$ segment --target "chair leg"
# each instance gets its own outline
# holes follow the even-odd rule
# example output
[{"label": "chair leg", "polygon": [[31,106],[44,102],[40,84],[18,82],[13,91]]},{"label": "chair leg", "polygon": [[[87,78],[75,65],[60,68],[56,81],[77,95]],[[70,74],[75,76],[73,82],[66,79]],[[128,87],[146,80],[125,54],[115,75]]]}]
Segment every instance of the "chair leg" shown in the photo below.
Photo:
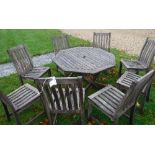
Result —
[{"label": "chair leg", "polygon": [[48,119],[49,125],[53,125],[52,114],[50,112],[49,107],[48,109],[47,105],[44,105],[45,110],[45,114],[46,114]]},{"label": "chair leg", "polygon": [[135,103],[131,108],[130,113],[129,124],[132,125],[133,123],[134,116],[135,108]]},{"label": "chair leg", "polygon": [[48,121],[49,125],[53,125],[53,122],[51,118],[53,116],[48,116]]},{"label": "chair leg", "polygon": [[22,85],[24,84],[23,78],[20,76],[19,75],[19,79]]},{"label": "chair leg", "polygon": [[92,107],[91,103],[88,103],[88,113],[87,118],[88,116],[87,121],[89,119],[92,112]]},{"label": "chair leg", "polygon": [[12,120],[10,118],[10,114],[6,105],[2,102],[4,108],[8,121]]},{"label": "chair leg", "polygon": [[52,117],[51,115],[52,121],[53,126],[54,125],[57,124],[57,116],[58,114],[56,112],[55,115],[54,113]]},{"label": "chair leg", "polygon": [[113,121],[113,125],[118,125],[118,120],[119,122],[118,118]]},{"label": "chair leg", "polygon": [[84,125],[85,123],[85,114],[84,110],[81,110],[81,125]]},{"label": "chair leg", "polygon": [[15,112],[14,111],[15,120],[16,118],[16,123],[17,125],[21,125],[22,124],[17,113]]},{"label": "chair leg", "polygon": [[119,73],[118,77],[120,77],[122,74],[122,62],[120,62]]},{"label": "chair leg", "polygon": [[146,97],[146,101],[149,102],[150,98],[151,84],[150,86],[147,93]]},{"label": "chair leg", "polygon": [[144,114],[144,106],[146,101],[147,95],[146,94],[142,94],[142,98],[140,108],[140,113],[143,114]]}]

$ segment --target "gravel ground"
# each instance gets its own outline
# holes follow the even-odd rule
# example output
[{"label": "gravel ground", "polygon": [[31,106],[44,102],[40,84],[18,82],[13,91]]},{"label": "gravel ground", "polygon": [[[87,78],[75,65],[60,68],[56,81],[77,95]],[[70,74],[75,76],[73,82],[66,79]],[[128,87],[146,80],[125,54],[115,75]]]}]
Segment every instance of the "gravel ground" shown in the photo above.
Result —
[{"label": "gravel ground", "polygon": [[91,41],[92,41],[93,37],[93,32],[111,32],[112,34],[111,47],[113,48],[117,48],[121,50],[125,51],[131,54],[139,54],[140,51],[143,45],[146,38],[147,37],[155,37],[155,29],[143,29],[145,30],[139,29],[140,30],[132,29],[103,29],[105,30],[97,29],[63,29],[62,31],[66,33],[70,34],[77,37]]},{"label": "gravel ground", "polygon": [[[54,53],[49,53],[51,54],[47,54],[39,56],[33,57],[33,60],[32,58],[34,65],[35,66],[39,66],[51,63],[54,56]],[[5,64],[0,64],[0,77],[7,76],[9,76],[11,74],[16,73],[16,71],[12,63],[7,63]]]}]

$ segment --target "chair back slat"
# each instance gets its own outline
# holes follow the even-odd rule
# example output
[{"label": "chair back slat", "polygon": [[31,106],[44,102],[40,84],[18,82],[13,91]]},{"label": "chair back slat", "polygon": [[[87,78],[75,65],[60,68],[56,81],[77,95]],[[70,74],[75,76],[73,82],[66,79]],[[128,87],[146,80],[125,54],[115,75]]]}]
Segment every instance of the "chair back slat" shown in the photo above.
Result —
[{"label": "chair back slat", "polygon": [[[54,101],[55,103],[54,99],[51,89],[47,86],[45,84],[44,88],[44,92],[46,93],[43,93],[44,97],[42,98],[44,98],[47,105],[47,107],[50,107],[47,109],[53,109],[51,110],[56,109],[58,108],[56,106],[55,108]],[[51,105],[51,103],[52,103],[52,104]]]},{"label": "chair back slat", "polygon": [[51,87],[50,88],[49,82],[50,84],[51,79],[47,78],[40,78],[38,81],[40,89],[42,89],[43,95],[46,99],[44,100],[46,103],[50,108],[51,112],[60,112],[79,111],[82,106],[83,102],[83,96],[82,81],[82,77],[67,77],[65,78],[56,78],[56,82],[57,84]]},{"label": "chair back slat", "polygon": [[60,98],[61,103],[65,103],[63,104],[62,105],[62,110],[63,108],[66,112],[67,108],[67,104],[65,96],[65,93],[63,88],[61,84],[59,85],[58,86],[58,91],[61,97]]},{"label": "chair back slat", "polygon": [[140,54],[139,61],[141,61],[143,63],[149,68],[152,62],[155,55],[155,40],[151,40],[150,38],[147,38],[142,49]]},{"label": "chair back slat", "polygon": [[69,44],[68,37],[67,35],[63,35],[61,36],[53,37],[52,40],[54,45],[55,51],[56,55],[58,51],[62,49],[66,49],[69,48]]},{"label": "chair back slat", "polygon": [[95,33],[94,31],[93,38],[93,47],[100,48],[106,50],[110,52],[110,47],[111,37],[111,33]]},{"label": "chair back slat", "polygon": [[60,98],[62,98],[59,91],[58,87],[52,86],[51,88],[53,96],[54,96],[54,99],[56,103],[55,106],[58,108],[55,110],[63,110],[62,103],[62,99]]},{"label": "chair back slat", "polygon": [[72,92],[74,93],[72,94],[73,96],[72,95],[73,99],[75,108],[76,109],[80,108],[78,106],[78,96],[80,96],[78,90],[77,92],[78,88],[75,86],[77,85],[72,84],[70,87]]},{"label": "chair back slat", "polygon": [[141,93],[144,87],[151,84],[152,81],[155,75],[155,70],[152,70],[146,74],[142,77],[136,81],[134,81],[131,85],[122,101],[122,103],[121,103],[119,108],[118,109],[118,113],[121,114],[125,111],[131,107],[135,104],[138,97]]},{"label": "chair back slat", "polygon": [[68,107],[69,110],[73,110],[73,104],[71,99],[72,93],[70,89],[69,85],[65,85],[65,92],[66,94],[65,95],[67,99]]},{"label": "chair back slat", "polygon": [[31,70],[33,69],[33,65],[32,60],[30,57],[26,48],[24,45],[19,45],[19,46],[12,48],[9,49],[8,52],[11,59],[12,60],[15,67],[18,73],[18,74],[23,75],[27,73]]}]

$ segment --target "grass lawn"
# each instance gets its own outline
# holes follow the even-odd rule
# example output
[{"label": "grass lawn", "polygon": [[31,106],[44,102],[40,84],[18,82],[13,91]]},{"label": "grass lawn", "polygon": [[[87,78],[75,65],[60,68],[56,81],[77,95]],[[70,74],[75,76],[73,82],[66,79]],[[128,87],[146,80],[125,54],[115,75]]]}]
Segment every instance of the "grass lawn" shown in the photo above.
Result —
[{"label": "grass lawn", "polygon": [[[62,32],[58,30],[0,30],[0,35],[4,37],[0,37],[0,63],[3,63],[9,61],[9,59],[7,55],[6,50],[7,49],[18,44],[23,44],[23,43],[27,45],[32,55],[36,55],[48,52],[53,51],[53,46],[51,42],[51,36],[59,35],[63,33]],[[137,108],[135,115],[134,124],[155,124],[155,89],[153,86],[151,90],[150,102],[145,104],[145,111],[144,115],[141,115]],[[115,85],[115,83],[118,77],[118,73],[119,63],[121,58],[127,58],[129,59],[134,57],[116,49],[112,49],[112,53],[115,55],[117,64],[115,68],[106,72],[102,72],[99,76],[98,79],[99,82],[109,84]],[[11,74],[13,75],[1,78],[0,79],[0,90],[7,94],[20,86],[20,83],[16,74]],[[58,120],[57,124],[76,124],[80,121],[80,117],[77,115],[67,115],[63,114],[65,115],[58,115]],[[26,110],[21,116],[23,122],[28,121],[29,117],[34,115],[36,113],[40,112],[42,109],[40,102],[36,102],[38,103]],[[94,109],[92,114],[98,118],[100,120],[102,124],[111,124],[111,121],[103,114],[99,111],[95,109]],[[13,117],[11,121],[7,121],[1,102],[0,104],[0,124],[15,124],[15,120]],[[71,46],[89,45],[90,43],[87,41],[79,39],[71,36],[69,41]],[[45,65],[50,67],[54,76],[63,76],[61,73],[57,72],[56,65],[54,64],[47,64],[49,65]],[[36,120],[35,124],[46,124],[46,116],[41,117],[43,118],[38,118],[38,120]],[[122,116],[119,122],[119,124],[128,124],[128,119],[123,116]],[[89,89],[86,95],[86,96],[90,95],[97,90],[91,89]],[[86,98],[85,103],[85,107],[87,107],[87,96]],[[87,124],[95,124],[95,122],[91,121]],[[33,85],[34,85],[31,81],[26,81]],[[84,87],[86,85],[85,81],[84,83]]]},{"label": "grass lawn", "polygon": [[[62,33],[62,32],[58,30],[38,29],[26,29],[28,30],[21,29],[15,30],[17,29],[1,29],[0,32],[0,64],[3,63],[9,62],[10,61],[7,53],[7,49],[11,48],[20,44],[25,44],[27,47],[29,51],[29,52],[32,56],[39,55],[51,52],[55,49],[54,48],[51,39],[54,36],[61,35]],[[70,46],[85,45],[89,44],[89,42],[71,36],[70,39]]]}]

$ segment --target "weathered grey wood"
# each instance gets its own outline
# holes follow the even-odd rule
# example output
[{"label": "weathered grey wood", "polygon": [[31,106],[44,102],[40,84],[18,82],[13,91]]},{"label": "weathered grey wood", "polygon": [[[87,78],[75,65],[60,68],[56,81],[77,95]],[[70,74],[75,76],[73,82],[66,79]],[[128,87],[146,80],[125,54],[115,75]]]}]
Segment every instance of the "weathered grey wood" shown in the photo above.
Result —
[{"label": "weathered grey wood", "polygon": [[118,87],[122,87],[122,89],[126,89],[127,91],[128,87],[129,89],[133,81],[137,80],[142,77],[134,73],[127,71],[117,80],[116,84],[118,84]]},{"label": "weathered grey wood", "polygon": [[[125,95],[125,94],[117,89],[110,85],[104,88],[89,96],[88,97],[88,102],[92,104],[91,105],[101,108],[106,114],[107,115],[113,120],[115,115],[116,109],[117,106],[118,108],[118,105],[121,101]],[[115,95],[111,96],[106,93],[111,89],[113,89],[117,91],[117,93],[121,95],[121,98],[119,98],[119,102],[114,99]],[[103,96],[100,100],[100,101],[96,98],[99,96]],[[115,106],[115,107],[113,106],[114,104]]]},{"label": "weathered grey wood", "polygon": [[115,56],[112,54],[104,50],[99,48],[87,47],[74,47],[76,48],[71,48],[63,50],[60,50],[53,60],[57,65],[60,68],[64,71],[67,72],[79,73],[88,74],[96,74],[104,70],[111,68],[115,66]]},{"label": "weathered grey wood", "polygon": [[69,48],[69,44],[68,37],[67,35],[63,35],[61,36],[57,36],[52,38],[53,43],[55,51],[55,54],[57,54],[60,50]]},{"label": "weathered grey wood", "polygon": [[[2,103],[7,116],[8,120],[10,120],[11,113],[12,114],[14,115],[16,119],[16,123],[18,124],[22,124],[20,119],[19,117],[19,113],[20,113],[24,110],[31,106],[34,101],[40,99],[40,93],[37,89],[32,86],[28,84],[25,84],[23,85],[14,91],[7,95],[3,95],[5,94],[2,92],[0,92],[0,100]],[[37,118],[41,115],[38,115],[36,116],[30,120],[31,123]],[[10,110],[8,109],[12,110],[12,113],[8,111]],[[43,111],[41,114],[42,114],[45,112]]]},{"label": "weathered grey wood", "polygon": [[[88,102],[91,106],[87,106],[90,108],[92,105],[93,106],[97,108],[103,112],[106,115],[114,122],[117,120],[118,122],[119,117],[124,114],[129,110],[131,109],[129,123],[131,124],[133,121],[134,112],[136,101],[138,97],[142,91],[145,86],[150,84],[155,76],[155,70],[153,70],[151,71],[142,77],[138,78],[139,79],[135,78],[135,79],[132,83],[126,94],[123,93],[123,92],[116,88],[110,85],[104,88],[89,96],[88,97]],[[88,116],[90,116],[90,111],[92,110],[88,110]]]},{"label": "weathered grey wood", "polygon": [[[142,77],[134,73],[126,71],[117,81],[116,83],[119,89],[126,90],[128,90],[130,87],[133,81],[134,82],[136,80],[140,79]],[[145,112],[144,111],[144,104],[148,95],[149,95],[149,89],[151,85],[151,82],[150,84],[145,86],[144,89],[143,89],[141,94],[143,99],[141,103],[141,113]]]},{"label": "weathered grey wood", "polygon": [[[140,78],[132,82],[131,86],[130,87],[127,91],[126,96],[123,100],[119,110],[120,110],[120,111],[126,107],[131,107],[131,105],[135,103],[136,103],[136,101],[138,97],[141,93],[145,86],[146,87],[148,85],[150,85],[155,75],[155,70],[152,70]],[[132,104],[131,103],[132,101]]]},{"label": "weathered grey wood", "polygon": [[110,47],[111,37],[111,33],[95,33],[94,31],[93,36],[93,47],[94,47],[100,48],[106,50],[110,52]]},{"label": "weathered grey wood", "polygon": [[122,65],[125,66],[126,69],[128,70],[132,70],[137,72],[138,71],[143,71],[148,72],[150,69],[150,67],[152,63],[153,59],[155,55],[155,40],[151,39],[152,38],[147,38],[143,46],[140,54],[138,60],[123,60],[123,58],[120,62],[119,77],[120,77],[122,73],[121,74],[122,69]]},{"label": "weathered grey wood", "polygon": [[15,67],[19,76],[19,78],[22,84],[24,83],[23,80],[26,79],[31,79],[33,80],[42,76],[47,73],[48,73],[49,77],[51,74],[51,72],[49,67],[34,67],[33,62],[32,64],[32,60],[29,54],[28,55],[28,51],[27,48],[23,45],[19,45],[19,46],[12,48],[11,47],[8,51],[8,53],[11,59],[12,60]]},{"label": "weathered grey wood", "polygon": [[[101,84],[97,84],[95,80],[97,75],[102,71],[105,70],[109,69],[115,66],[115,56],[112,54],[100,48],[86,47],[74,47],[76,48],[72,48],[61,50],[59,52],[55,57],[53,60],[60,69],[66,73],[79,73],[83,75],[84,79],[85,79],[88,81],[89,85],[87,86],[92,86],[92,85],[98,88]],[[93,76],[93,80],[87,80],[86,76],[89,75]]]},{"label": "weathered grey wood", "polygon": [[46,110],[50,125],[51,124],[53,124],[52,117],[50,117],[54,114],[63,113],[79,113],[81,116],[81,121],[83,124],[84,120],[84,99],[85,95],[84,91],[85,91],[82,87],[82,77],[64,77],[60,78],[56,78],[56,82],[57,84],[51,87],[50,87],[49,83],[53,80],[50,78],[41,78],[36,81],[38,81],[38,85],[40,89],[42,92],[42,98],[43,96],[45,106],[47,110]]}]

